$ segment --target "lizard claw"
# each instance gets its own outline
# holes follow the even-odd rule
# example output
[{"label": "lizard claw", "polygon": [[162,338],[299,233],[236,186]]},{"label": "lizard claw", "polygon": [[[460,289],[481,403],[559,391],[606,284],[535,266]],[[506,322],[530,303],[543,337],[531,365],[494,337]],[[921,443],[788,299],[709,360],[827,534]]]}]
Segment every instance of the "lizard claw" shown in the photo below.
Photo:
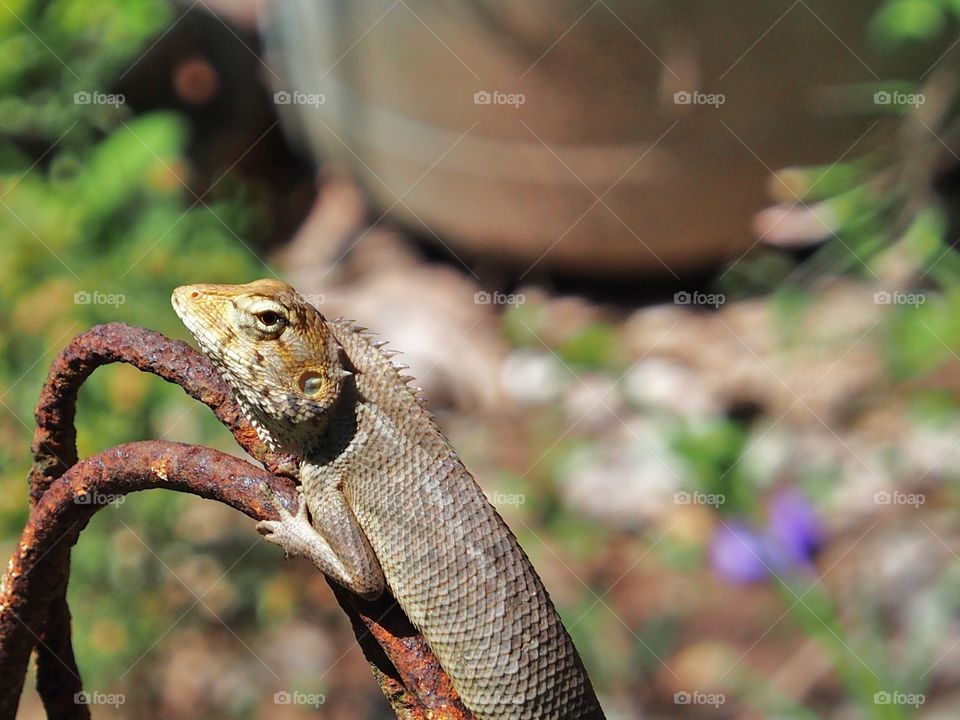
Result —
[{"label": "lizard claw", "polygon": [[264,536],[267,540],[271,540],[271,536],[275,531],[278,525],[282,524],[282,521],[266,520],[258,522],[256,526],[257,532]]},{"label": "lizard claw", "polygon": [[256,529],[264,538],[268,542],[279,545],[284,549],[284,553],[285,559],[291,559],[292,553],[284,546],[281,538],[283,523],[282,521],[262,521],[257,524]]},{"label": "lizard claw", "polygon": [[306,501],[302,491],[298,491],[299,499],[298,508],[295,515],[290,513],[273,491],[266,483],[261,483],[260,490],[263,495],[277,511],[280,516],[280,520],[266,520],[258,522],[256,529],[266,540],[283,548],[287,558],[303,555],[303,538],[314,532],[310,523]]}]

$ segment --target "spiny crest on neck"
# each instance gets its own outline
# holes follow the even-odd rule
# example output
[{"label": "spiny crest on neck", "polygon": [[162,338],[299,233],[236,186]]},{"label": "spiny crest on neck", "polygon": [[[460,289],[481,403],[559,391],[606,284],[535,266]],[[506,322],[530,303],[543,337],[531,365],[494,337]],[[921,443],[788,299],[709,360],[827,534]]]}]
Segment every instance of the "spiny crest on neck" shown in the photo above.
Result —
[{"label": "spiny crest on neck", "polygon": [[[403,373],[410,367],[396,358],[401,352],[387,347],[388,343],[373,332],[349,319],[340,317],[329,322],[341,346],[358,372],[358,384],[361,391],[372,382],[376,382],[381,389],[377,398],[380,405],[393,401],[397,410],[409,412],[433,423],[433,416],[426,406],[427,400],[418,386],[414,384],[414,377]],[[396,392],[385,392],[385,388],[394,388]]]}]

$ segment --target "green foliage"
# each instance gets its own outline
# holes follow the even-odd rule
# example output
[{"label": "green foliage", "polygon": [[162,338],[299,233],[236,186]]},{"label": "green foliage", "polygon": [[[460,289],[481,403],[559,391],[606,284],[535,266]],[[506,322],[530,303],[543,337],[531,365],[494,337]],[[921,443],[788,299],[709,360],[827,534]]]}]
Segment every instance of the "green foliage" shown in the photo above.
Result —
[{"label": "green foliage", "polygon": [[928,296],[924,304],[919,306],[897,306],[892,309],[887,326],[887,364],[894,377],[904,380],[928,374],[940,368],[944,363],[953,361],[960,348],[960,292],[954,291],[942,296]]},{"label": "green foliage", "polygon": [[870,34],[875,43],[881,47],[897,48],[908,43],[921,43],[932,40],[942,33],[950,20],[957,21],[960,17],[960,0],[886,0],[875,15],[870,27]]},{"label": "green foliage", "polygon": [[502,315],[503,332],[508,342],[515,347],[542,347],[539,337],[542,332],[545,321],[545,315],[544,308],[538,302],[530,302],[513,306]]},{"label": "green foliage", "polygon": [[685,424],[677,431],[672,440],[672,446],[675,453],[686,461],[689,470],[684,476],[689,478],[695,489],[707,494],[724,496],[724,501],[718,508],[719,512],[737,515],[750,515],[759,511],[756,500],[756,483],[746,475],[741,460],[746,448],[747,430],[742,424],[729,420],[717,420],[696,428]]},{"label": "green foliage", "polygon": [[892,305],[886,320],[887,343],[886,348],[887,366],[897,379],[907,379],[927,374],[955,359],[960,347],[960,260],[944,242],[945,230],[942,215],[934,209],[928,209],[919,213],[898,242],[903,260],[920,270],[936,287],[926,292],[916,292],[900,296],[915,301]]},{"label": "green foliage", "polygon": [[[566,365],[575,370],[606,370],[623,372],[627,366],[618,329],[614,325],[604,322],[592,322],[572,331],[551,349]],[[502,324],[505,337],[513,346],[539,349],[544,349],[545,326],[549,320],[545,307],[535,302],[530,302],[513,307],[503,314]]]},{"label": "green foliage", "polygon": [[[169,306],[170,291],[175,285],[198,280],[234,282],[264,274],[260,263],[240,243],[255,220],[234,198],[222,197],[199,204],[187,189],[191,170],[183,153],[189,130],[178,116],[160,113],[136,117],[122,104],[75,103],[75,93],[111,93],[111,84],[130,67],[171,20],[172,5],[160,0],[127,0],[119,4],[76,0],[32,3],[10,0],[0,5],[0,234],[4,246],[0,258],[0,314],[6,331],[0,337],[0,525],[5,539],[15,539],[25,518],[33,407],[50,360],[72,337],[97,323],[119,320],[182,336],[184,332]],[[158,589],[172,583],[168,572],[149,548],[168,547],[187,499],[171,493],[153,493],[99,513],[83,535],[73,558],[71,601],[75,616],[87,619],[75,626],[75,642],[90,687],[108,687],[194,602],[191,595],[164,598]],[[228,434],[178,389],[123,366],[101,370],[82,388],[77,421],[81,456],[126,440],[174,435],[208,444],[230,445]],[[134,528],[141,541],[129,541]]]},{"label": "green foliage", "polygon": [[[911,421],[946,427],[960,412],[954,393],[922,382],[960,357],[960,257],[948,243],[946,213],[937,196],[916,179],[918,150],[905,141],[895,147],[885,146],[864,157],[825,167],[791,168],[778,172],[778,187],[789,191],[781,200],[791,203],[796,199],[832,221],[832,231],[809,257],[784,270],[784,256],[775,248],[760,252],[726,274],[722,282],[730,296],[767,292],[783,345],[808,340],[801,329],[819,291],[837,277],[847,288],[859,283],[864,293],[875,293],[880,319],[873,332],[885,361],[894,393],[900,393],[910,409]],[[930,652],[916,652],[924,658],[912,668],[893,652],[881,619],[871,625],[867,616],[868,598],[844,599],[842,610],[822,584],[796,577],[777,584],[789,616],[806,637],[816,641],[826,653],[847,697],[860,717],[882,720],[916,716],[913,708],[874,702],[877,692],[920,693],[931,662]],[[703,491],[730,493],[721,511],[750,512],[750,489],[758,478],[737,477],[729,462],[741,444],[735,429],[717,429],[693,435],[681,435],[676,447],[697,471]],[[960,18],[960,3],[955,0],[886,0],[878,10],[869,30],[877,46],[890,51],[934,40]],[[800,716],[804,713],[766,685],[749,679],[741,683],[747,701],[771,715]],[[909,113],[915,108],[905,103],[882,105],[870,97],[879,92],[919,93],[916,83],[886,82],[861,86],[863,101],[850,111]],[[796,479],[812,497],[826,502],[837,484],[839,469],[824,468]],[[912,647],[913,638],[897,641],[904,647]],[[935,126],[929,142],[939,143]],[[929,178],[934,168],[919,168]]]},{"label": "green foliage", "polygon": [[932,38],[942,30],[947,18],[946,10],[957,3],[946,3],[939,0],[887,0],[874,17],[870,30],[875,41],[879,44],[895,45],[911,41],[922,41]]},{"label": "green foliage", "polygon": [[900,689],[892,670],[893,661],[878,634],[851,633],[851,622],[841,618],[829,593],[817,582],[791,582],[778,581],[777,585],[791,618],[804,632],[806,636],[816,641],[830,658],[848,697],[859,706],[862,716],[874,720],[904,720],[907,711],[902,705],[876,703],[877,693],[890,692],[892,688]]},{"label": "green foliage", "polygon": [[590,370],[624,370],[623,361],[620,351],[620,338],[616,328],[606,323],[592,323],[567,338],[557,349],[558,354],[571,368]]},{"label": "green foliage", "polygon": [[949,391],[940,389],[921,389],[913,397],[909,410],[911,423],[925,424],[937,427],[949,427],[957,418],[960,411],[954,397]]},{"label": "green foliage", "polygon": [[788,168],[777,173],[777,190],[781,185],[792,196],[807,203],[837,198],[861,183],[867,168],[862,161],[852,160],[847,162],[835,163],[829,165]]},{"label": "green foliage", "polygon": [[786,283],[774,291],[770,298],[771,309],[775,327],[784,346],[789,346],[799,339],[803,319],[810,307],[811,301],[810,295],[794,284]]}]

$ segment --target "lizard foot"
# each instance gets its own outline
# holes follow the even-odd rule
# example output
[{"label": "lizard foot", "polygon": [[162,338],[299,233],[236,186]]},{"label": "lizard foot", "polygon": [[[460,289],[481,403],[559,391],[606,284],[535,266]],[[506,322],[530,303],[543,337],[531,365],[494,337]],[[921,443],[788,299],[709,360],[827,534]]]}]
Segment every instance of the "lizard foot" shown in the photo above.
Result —
[{"label": "lizard foot", "polygon": [[299,503],[296,515],[291,514],[265,483],[260,490],[277,510],[280,516],[280,520],[265,520],[258,523],[256,529],[266,540],[283,548],[287,558],[298,556],[309,557],[313,545],[316,541],[316,532],[309,520],[306,501],[301,490],[299,494]]}]

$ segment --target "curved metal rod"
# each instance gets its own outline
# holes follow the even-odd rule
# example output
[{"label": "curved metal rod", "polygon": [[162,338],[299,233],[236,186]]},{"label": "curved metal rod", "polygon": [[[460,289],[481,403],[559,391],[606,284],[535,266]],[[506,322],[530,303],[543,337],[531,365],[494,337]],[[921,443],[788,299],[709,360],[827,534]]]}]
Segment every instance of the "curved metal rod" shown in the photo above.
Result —
[{"label": "curved metal rod", "polygon": [[[114,323],[94,328],[74,339],[53,363],[36,409],[37,426],[33,445],[35,462],[30,475],[32,513],[0,587],[0,676],[15,680],[0,689],[0,718],[14,718],[31,647],[38,646],[38,688],[50,718],[89,718],[88,708],[74,704],[74,695],[82,686],[70,642],[70,616],[65,597],[69,568],[69,549],[98,505],[63,505],[65,487],[94,489],[101,497],[154,487],[166,487],[220,500],[259,520],[276,518],[273,510],[259,495],[259,481],[267,481],[287,505],[296,503],[295,483],[285,476],[296,476],[296,457],[270,453],[241,413],[229,389],[209,360],[186,344],[147,330]],[[181,386],[188,394],[206,404],[252,456],[264,463],[271,472],[205,448],[155,441],[125,444],[77,464],[74,423],[77,390],[99,365],[124,361]],[[339,603],[348,616],[381,688],[399,718],[471,718],[433,655],[390,596],[369,603],[330,582]],[[50,512],[74,519],[76,524],[67,526]],[[26,579],[39,564],[42,581]],[[242,478],[243,491],[237,496],[236,479]],[[52,542],[49,528],[61,529]],[[250,496],[252,480],[256,480],[256,496]],[[170,475],[169,468],[178,468],[180,474]],[[223,467],[234,471],[223,476]],[[119,472],[116,479],[107,470]]]}]

